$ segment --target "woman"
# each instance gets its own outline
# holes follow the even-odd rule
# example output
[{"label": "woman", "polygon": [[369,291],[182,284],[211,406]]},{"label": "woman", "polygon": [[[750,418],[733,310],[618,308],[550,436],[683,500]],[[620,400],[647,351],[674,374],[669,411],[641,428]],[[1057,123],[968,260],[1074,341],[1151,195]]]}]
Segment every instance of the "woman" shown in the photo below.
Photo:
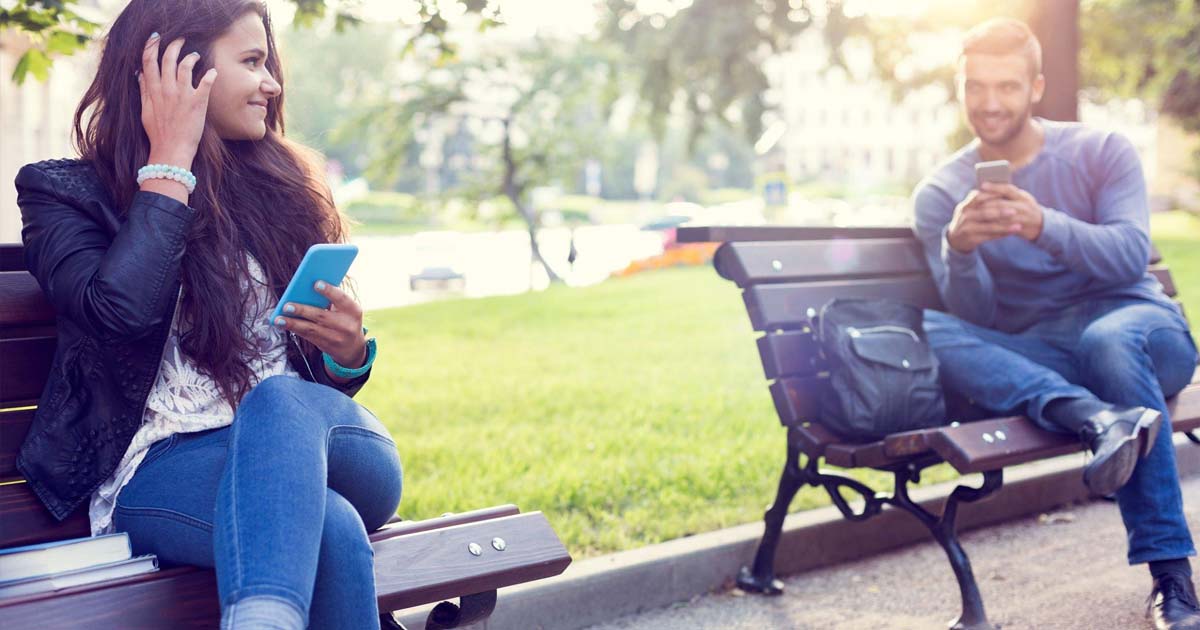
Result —
[{"label": "woman", "polygon": [[50,511],[62,520],[87,500],[93,533],[128,531],[135,553],[155,553],[164,565],[184,563],[216,568],[224,628],[378,628],[371,550],[367,535],[394,515],[400,498],[400,468],[395,445],[378,419],[351,399],[368,378],[375,343],[365,338],[360,306],[338,287],[317,285],[332,308],[288,305],[289,317],[265,322],[306,250],[313,243],[345,241],[344,224],[307,151],[283,138],[281,73],[267,12],[261,3],[244,0],[133,0],[110,28],[94,81],[76,112],[75,133],[82,160],[59,160],[25,166],[16,178],[27,264],[58,313],[58,348],[51,375],[17,465]]}]

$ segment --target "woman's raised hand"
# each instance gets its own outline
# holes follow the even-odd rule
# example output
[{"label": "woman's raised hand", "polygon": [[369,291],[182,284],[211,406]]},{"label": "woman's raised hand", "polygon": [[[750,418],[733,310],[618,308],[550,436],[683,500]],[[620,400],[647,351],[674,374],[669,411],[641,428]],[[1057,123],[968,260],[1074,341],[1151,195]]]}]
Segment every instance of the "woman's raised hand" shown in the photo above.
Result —
[{"label": "woman's raised hand", "polygon": [[[185,40],[178,39],[168,44],[162,56],[161,67],[158,61],[161,38],[156,32],[147,42],[143,51],[141,71],[138,75],[141,98],[141,119],[150,143],[149,163],[164,164],[190,169],[203,132],[209,97],[217,72],[215,68],[208,70],[197,86],[193,87],[193,70],[199,59],[199,52],[179,58]],[[171,185],[176,183],[166,180],[148,180],[142,189],[151,184]]]}]

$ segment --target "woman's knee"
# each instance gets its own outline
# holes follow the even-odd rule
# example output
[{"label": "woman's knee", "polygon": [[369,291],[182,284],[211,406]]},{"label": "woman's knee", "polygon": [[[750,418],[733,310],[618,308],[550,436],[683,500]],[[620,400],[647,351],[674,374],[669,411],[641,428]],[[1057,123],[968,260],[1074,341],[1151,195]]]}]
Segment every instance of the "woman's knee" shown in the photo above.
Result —
[{"label": "woman's knee", "polygon": [[373,562],[373,552],[364,523],[357,511],[350,501],[334,490],[327,488],[325,511],[320,548],[320,562],[328,566],[327,561],[337,565],[347,563],[370,566]]},{"label": "woman's knee", "polygon": [[381,527],[394,515],[401,498],[403,482],[402,468],[395,443],[386,435],[362,427],[350,426],[338,426],[331,430],[329,441],[329,486],[352,504],[369,532]]}]

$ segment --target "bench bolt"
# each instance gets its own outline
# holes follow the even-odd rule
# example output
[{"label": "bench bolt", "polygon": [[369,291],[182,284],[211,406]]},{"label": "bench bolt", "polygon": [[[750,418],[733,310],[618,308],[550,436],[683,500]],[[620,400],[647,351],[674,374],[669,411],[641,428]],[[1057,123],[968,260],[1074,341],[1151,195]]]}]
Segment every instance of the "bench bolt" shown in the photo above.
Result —
[{"label": "bench bolt", "polygon": [[783,267],[781,261],[777,260],[772,260],[771,266],[774,271],[781,271]]},{"label": "bench bolt", "polygon": [[468,545],[468,550],[472,555],[477,556],[481,556],[483,552],[482,547],[478,544],[473,542]]},{"label": "bench bolt", "polygon": [[493,538],[491,543],[493,548],[499,551],[504,551],[507,546],[506,542],[500,537]]}]

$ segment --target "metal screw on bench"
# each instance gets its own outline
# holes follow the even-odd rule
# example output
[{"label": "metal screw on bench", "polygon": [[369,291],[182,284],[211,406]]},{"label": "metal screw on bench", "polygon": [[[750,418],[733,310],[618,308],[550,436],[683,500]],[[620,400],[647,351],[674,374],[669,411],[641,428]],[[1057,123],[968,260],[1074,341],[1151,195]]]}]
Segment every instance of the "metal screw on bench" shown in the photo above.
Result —
[{"label": "metal screw on bench", "polygon": [[503,538],[498,537],[493,538],[491,543],[492,547],[498,551],[504,551],[507,547],[506,543]]},{"label": "metal screw on bench", "polygon": [[984,432],[982,436],[983,440],[988,443],[992,443],[995,441],[992,435],[988,433]]},{"label": "metal screw on bench", "polygon": [[910,367],[910,363],[907,359],[903,359],[901,363],[903,367],[907,369],[908,368]]},{"label": "metal screw on bench", "polygon": [[1006,434],[1001,430],[996,430],[995,433],[995,437],[1000,440],[1006,440]]},{"label": "metal screw on bench", "polygon": [[481,556],[483,552],[482,547],[478,544],[473,542],[468,545],[468,550],[472,555],[477,556]]},{"label": "metal screw on bench", "polygon": [[782,265],[781,261],[777,260],[772,260],[772,261],[771,265],[773,270],[777,271],[781,271],[782,269]]}]

